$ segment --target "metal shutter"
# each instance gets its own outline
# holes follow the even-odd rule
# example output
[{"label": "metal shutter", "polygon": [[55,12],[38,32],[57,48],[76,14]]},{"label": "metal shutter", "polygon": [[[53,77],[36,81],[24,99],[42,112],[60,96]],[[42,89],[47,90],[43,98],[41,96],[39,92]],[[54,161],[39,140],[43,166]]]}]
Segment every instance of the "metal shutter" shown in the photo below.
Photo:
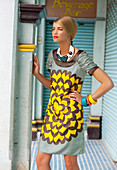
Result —
[{"label": "metal shutter", "polygon": [[[73,45],[82,50],[86,50],[90,57],[92,58],[93,53],[93,49],[94,31],[94,23],[78,23],[78,32],[73,42]],[[46,37],[45,54],[45,58],[44,75],[45,77],[49,78],[50,75],[49,75],[48,71],[45,66],[46,66],[46,62],[48,55],[49,52],[53,49],[58,48],[58,44],[53,42],[52,35],[52,26],[53,22],[47,21],[46,24]],[[85,81],[83,85],[82,92],[83,90],[82,95],[85,96],[91,93],[91,76],[90,76],[87,74]],[[49,91],[48,89],[44,87],[43,96],[43,115],[44,117],[47,106],[49,98]],[[88,107],[86,108],[84,108],[84,128],[86,128],[86,120],[88,120],[88,116],[90,113],[90,108]]]},{"label": "metal shutter", "polygon": [[102,121],[102,138],[109,152],[111,153],[113,160],[117,161],[117,18],[116,14],[117,6],[117,2],[114,1],[116,0],[108,0],[107,3],[107,16],[106,35],[106,39],[105,58],[105,64],[104,69],[106,73],[110,76],[113,81],[115,87],[110,91],[103,97],[103,107],[102,114],[103,112]]}]

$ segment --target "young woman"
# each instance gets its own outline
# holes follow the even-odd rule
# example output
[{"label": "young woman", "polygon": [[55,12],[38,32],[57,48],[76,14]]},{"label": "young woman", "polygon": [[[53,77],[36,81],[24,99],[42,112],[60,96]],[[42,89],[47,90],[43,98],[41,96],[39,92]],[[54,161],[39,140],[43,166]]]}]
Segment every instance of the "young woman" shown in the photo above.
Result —
[{"label": "young woman", "polygon": [[[44,120],[44,123],[42,127],[39,143],[39,151],[36,159],[38,170],[50,170],[50,161],[52,154],[63,154],[64,156],[66,168],[68,170],[79,170],[77,163],[77,155],[85,152],[85,147],[83,125],[83,106],[88,106],[92,104],[96,104],[98,99],[111,89],[114,86],[112,81],[109,76],[90,59],[86,52],[79,49],[71,45],[71,42],[74,38],[77,32],[78,28],[76,21],[72,17],[68,16],[64,16],[54,21],[53,25],[52,34],[54,42],[59,43],[59,48],[50,52],[47,61],[47,65],[46,65],[50,72],[50,80],[45,78],[44,76],[39,73],[39,62],[37,56],[34,56],[34,62],[33,73],[36,77],[43,85],[51,90],[50,97]],[[95,77],[101,84],[99,88],[92,94],[85,96],[83,96],[80,94],[84,79],[87,72]]]}]

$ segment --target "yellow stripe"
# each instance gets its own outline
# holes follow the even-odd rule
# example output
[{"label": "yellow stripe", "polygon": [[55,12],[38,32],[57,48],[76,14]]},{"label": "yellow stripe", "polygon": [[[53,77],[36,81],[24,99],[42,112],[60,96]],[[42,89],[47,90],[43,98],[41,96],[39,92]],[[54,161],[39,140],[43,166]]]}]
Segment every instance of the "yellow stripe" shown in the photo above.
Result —
[{"label": "yellow stripe", "polygon": [[37,132],[37,128],[32,128],[33,133],[34,132]]},{"label": "yellow stripe", "polygon": [[34,50],[36,47],[36,45],[32,44],[20,44],[19,47],[19,51],[33,52],[34,52]]},{"label": "yellow stripe", "polygon": [[19,48],[19,51],[30,52],[34,52],[34,49],[23,49]]},{"label": "yellow stripe", "polygon": [[88,127],[100,127],[100,125],[89,124],[89,125],[86,126]]},{"label": "yellow stripe", "polygon": [[90,120],[100,120],[100,117],[95,117],[89,116]]},{"label": "yellow stripe", "polygon": [[39,127],[38,130],[41,130],[43,128]]},{"label": "yellow stripe", "polygon": [[43,120],[37,120],[37,123],[43,123]]},{"label": "yellow stripe", "polygon": [[32,124],[36,124],[36,121],[32,121]]},{"label": "yellow stripe", "polygon": [[32,49],[36,48],[36,45],[32,44],[21,44],[20,43],[19,48],[29,49],[33,48]]}]

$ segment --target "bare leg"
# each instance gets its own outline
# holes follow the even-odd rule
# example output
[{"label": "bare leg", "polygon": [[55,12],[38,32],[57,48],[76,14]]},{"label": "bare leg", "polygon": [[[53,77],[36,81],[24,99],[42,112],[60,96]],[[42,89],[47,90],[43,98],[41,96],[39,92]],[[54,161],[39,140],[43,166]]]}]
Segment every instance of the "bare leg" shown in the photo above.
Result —
[{"label": "bare leg", "polygon": [[37,154],[36,161],[38,169],[39,170],[51,170],[50,165],[50,160],[52,155],[51,154],[47,154],[38,152]]},{"label": "bare leg", "polygon": [[67,170],[80,170],[77,163],[77,155],[64,155],[65,165]]}]

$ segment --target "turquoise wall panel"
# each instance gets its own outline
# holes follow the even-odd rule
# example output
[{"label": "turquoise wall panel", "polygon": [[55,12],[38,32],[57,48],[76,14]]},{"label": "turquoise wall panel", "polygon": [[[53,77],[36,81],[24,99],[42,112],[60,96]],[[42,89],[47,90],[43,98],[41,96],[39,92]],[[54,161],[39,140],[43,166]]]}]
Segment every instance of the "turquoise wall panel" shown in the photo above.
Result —
[{"label": "turquoise wall panel", "polygon": [[114,88],[106,94],[103,98],[103,105],[102,116],[103,114],[102,121],[102,138],[104,142],[104,143],[111,155],[114,161],[117,161],[117,30],[116,11],[116,2],[111,0],[108,0],[107,9],[107,16],[106,35],[106,39],[105,58],[105,62],[104,69],[106,73],[110,76],[113,81],[114,85]]}]

